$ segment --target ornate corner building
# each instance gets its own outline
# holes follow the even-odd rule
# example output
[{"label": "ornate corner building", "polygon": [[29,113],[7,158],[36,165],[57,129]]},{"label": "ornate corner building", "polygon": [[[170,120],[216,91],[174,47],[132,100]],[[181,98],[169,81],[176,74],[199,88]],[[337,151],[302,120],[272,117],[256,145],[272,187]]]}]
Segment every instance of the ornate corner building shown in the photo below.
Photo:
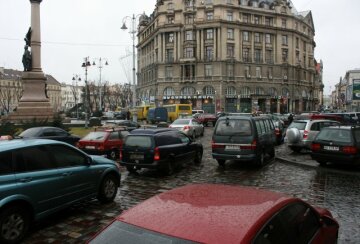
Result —
[{"label": "ornate corner building", "polygon": [[297,12],[291,1],[279,0],[158,0],[154,11],[150,16],[142,15],[139,20],[137,55],[138,68],[137,77],[137,102],[152,103],[158,106],[175,103],[191,103],[194,109],[202,109],[211,113],[222,110],[229,112],[250,112],[255,110],[275,113],[298,112],[315,110],[320,106],[322,85],[321,76],[316,69],[317,63],[314,57],[314,49],[316,45],[314,39],[315,31],[311,11]]}]

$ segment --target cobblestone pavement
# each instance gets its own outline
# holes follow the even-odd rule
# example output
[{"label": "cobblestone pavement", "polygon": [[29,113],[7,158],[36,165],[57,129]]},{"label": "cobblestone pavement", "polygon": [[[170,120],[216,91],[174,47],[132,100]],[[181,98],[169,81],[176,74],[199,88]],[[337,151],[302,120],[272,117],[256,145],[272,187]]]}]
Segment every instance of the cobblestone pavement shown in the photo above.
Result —
[{"label": "cobblestone pavement", "polygon": [[253,186],[280,192],[299,197],[315,205],[328,208],[340,223],[339,243],[359,243],[360,237],[360,186],[360,170],[356,168],[342,168],[334,167],[320,168],[317,163],[311,160],[309,152],[297,153],[291,153],[284,144],[279,146],[276,151],[278,159],[274,160],[261,169],[256,168],[249,164],[242,164],[235,162],[228,162],[225,168],[218,167],[216,161],[212,159],[210,146],[212,127],[207,127],[204,137],[198,139],[203,143],[205,149],[202,164],[197,166],[190,163],[177,170],[173,176],[163,176],[154,171],[144,169],[137,174],[129,174],[123,168],[120,190],[114,202],[103,206],[95,200],[74,206],[33,225],[31,232],[24,243],[83,243],[109,223],[112,219],[123,211],[156,194],[176,187],[191,183],[221,183]]}]

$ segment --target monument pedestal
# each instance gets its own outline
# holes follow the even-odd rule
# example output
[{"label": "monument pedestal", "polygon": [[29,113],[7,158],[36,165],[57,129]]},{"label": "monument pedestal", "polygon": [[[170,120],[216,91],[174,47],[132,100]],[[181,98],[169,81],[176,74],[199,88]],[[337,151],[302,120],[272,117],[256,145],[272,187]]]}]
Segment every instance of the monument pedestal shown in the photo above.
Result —
[{"label": "monument pedestal", "polygon": [[36,119],[36,121],[43,121],[45,120],[49,121],[53,121],[54,114],[53,109],[46,95],[46,78],[42,72],[33,72],[23,72],[22,80],[23,82],[23,94],[20,100],[17,108],[15,112],[9,115],[7,119],[12,122],[18,123],[25,122],[30,122]]}]

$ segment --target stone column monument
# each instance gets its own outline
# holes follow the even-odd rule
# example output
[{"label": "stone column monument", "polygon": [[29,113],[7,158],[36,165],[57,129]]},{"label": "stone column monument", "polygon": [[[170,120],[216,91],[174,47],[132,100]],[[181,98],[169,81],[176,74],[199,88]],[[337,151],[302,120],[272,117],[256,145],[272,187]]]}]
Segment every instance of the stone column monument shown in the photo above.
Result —
[{"label": "stone column monument", "polygon": [[[23,58],[24,71],[22,76],[23,88],[23,94],[18,105],[16,112],[15,112],[9,116],[9,120],[15,122],[20,122],[31,121],[35,118],[37,121],[44,120],[52,121],[54,114],[52,107],[46,95],[46,81],[47,79],[42,70],[41,65],[41,42],[40,19],[40,4],[43,0],[30,0],[31,6],[31,26],[24,39],[26,43]],[[29,50],[31,47],[31,53]]]}]

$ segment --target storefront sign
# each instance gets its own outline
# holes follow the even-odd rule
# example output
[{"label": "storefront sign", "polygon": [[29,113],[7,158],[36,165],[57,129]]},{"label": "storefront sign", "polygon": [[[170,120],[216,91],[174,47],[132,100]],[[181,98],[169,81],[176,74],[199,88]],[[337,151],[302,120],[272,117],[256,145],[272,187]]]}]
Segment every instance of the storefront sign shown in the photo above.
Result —
[{"label": "storefront sign", "polygon": [[167,100],[180,99],[214,99],[214,96],[200,95],[181,95],[179,96],[176,95],[172,96],[163,96],[163,100]]},{"label": "storefront sign", "polygon": [[353,82],[353,100],[360,100],[360,79],[354,79]]}]

